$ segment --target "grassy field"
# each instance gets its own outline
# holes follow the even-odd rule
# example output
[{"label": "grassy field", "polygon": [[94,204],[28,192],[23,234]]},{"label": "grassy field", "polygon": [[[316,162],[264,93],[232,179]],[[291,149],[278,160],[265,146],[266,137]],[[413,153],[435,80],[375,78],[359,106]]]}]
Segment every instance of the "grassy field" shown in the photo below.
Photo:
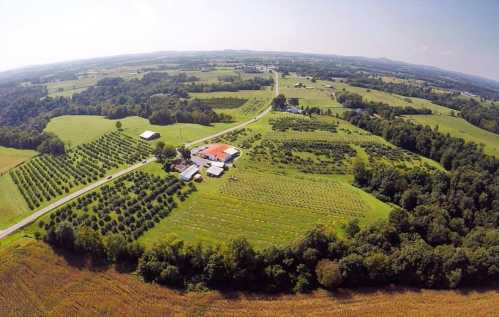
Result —
[{"label": "grassy field", "polygon": [[438,125],[439,132],[448,133],[452,136],[462,138],[467,141],[474,142],[478,144],[483,144],[485,153],[499,157],[499,135],[482,129],[471,124],[461,118],[441,115],[419,115],[415,116],[407,116],[412,120],[420,124],[427,125],[434,127]]},{"label": "grassy field", "polygon": [[130,117],[119,120],[111,120],[98,116],[63,116],[51,120],[45,130],[52,132],[61,137],[66,144],[76,145],[89,142],[108,132],[115,130],[115,125],[116,121],[120,121],[123,126],[123,131],[127,134],[133,137],[137,137],[146,130],[152,130],[161,134],[161,140],[169,144],[179,145],[223,130],[235,124],[236,123],[218,123],[211,126],[205,126],[194,124],[177,124],[165,126],[153,125],[146,119],[138,117]]},{"label": "grassy field", "polygon": [[0,176],[6,172],[13,167],[31,158],[37,154],[37,152],[32,150],[23,150],[11,148],[0,146]]},{"label": "grassy field", "polygon": [[[368,101],[382,102],[394,106],[402,107],[409,106],[416,108],[421,108],[430,109],[435,113],[449,114],[451,109],[437,105],[427,100],[419,98],[411,98],[385,92],[376,90],[368,90],[363,88],[355,87],[339,81],[334,82],[318,80],[314,82],[304,77],[300,77],[295,75],[290,75],[280,81],[280,91],[288,97],[295,97],[300,98],[300,104],[304,106],[316,106],[324,108],[331,107],[343,107],[335,99],[332,95],[334,91],[341,91],[344,89],[347,91],[356,93],[361,95]],[[295,88],[294,85],[299,82],[303,83],[308,88]],[[327,87],[335,87],[333,89]]]},{"label": "grassy field", "polygon": [[222,294],[217,292],[187,292],[183,293],[140,281],[135,275],[118,273],[114,268],[89,268],[82,259],[73,255],[58,254],[44,243],[26,239],[22,241],[0,250],[0,315],[5,316],[194,316],[401,316],[475,316],[478,311],[481,316],[497,316],[497,306],[499,302],[499,294],[496,287],[473,289],[464,289],[459,291],[400,288],[373,289],[365,288],[355,291],[342,289],[334,293],[318,291],[311,294],[266,296],[241,293]]},{"label": "grassy field", "polygon": [[7,174],[0,176],[0,230],[18,221],[27,216],[31,213],[26,202],[17,187],[12,180],[12,178]]}]

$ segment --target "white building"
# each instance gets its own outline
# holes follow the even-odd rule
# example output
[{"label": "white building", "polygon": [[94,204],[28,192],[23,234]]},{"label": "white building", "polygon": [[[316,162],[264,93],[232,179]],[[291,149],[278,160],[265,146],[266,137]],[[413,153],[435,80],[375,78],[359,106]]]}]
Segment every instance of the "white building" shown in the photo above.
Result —
[{"label": "white building", "polygon": [[160,134],[160,133],[147,130],[148,131],[144,131],[139,137],[145,140],[152,140],[156,138],[159,138]]},{"label": "white building", "polygon": [[215,166],[212,165],[211,167],[206,170],[208,176],[217,177],[221,175],[224,171],[224,169],[219,167]]},{"label": "white building", "polygon": [[225,163],[223,162],[216,161],[212,161],[211,163],[210,161],[211,166],[216,166],[214,167],[222,168],[222,170],[225,166]]},{"label": "white building", "polygon": [[233,159],[237,156],[239,155],[239,151],[236,149],[232,147],[228,148],[229,149],[224,150],[225,158],[225,162],[229,161]]},{"label": "white building", "polygon": [[189,167],[180,174],[180,176],[181,180],[185,181],[189,181],[191,180],[193,176],[199,172],[199,168],[195,165],[192,165]]}]

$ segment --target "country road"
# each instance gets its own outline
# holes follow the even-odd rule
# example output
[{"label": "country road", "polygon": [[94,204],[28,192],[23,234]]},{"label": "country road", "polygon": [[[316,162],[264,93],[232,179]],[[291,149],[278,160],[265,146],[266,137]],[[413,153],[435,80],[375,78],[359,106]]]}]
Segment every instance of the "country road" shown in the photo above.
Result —
[{"label": "country road", "polygon": [[[103,179],[99,180],[92,184],[66,196],[55,202],[37,211],[15,224],[9,227],[4,230],[0,230],[0,240],[5,238],[20,229],[32,223],[37,219],[45,214],[86,193],[95,189],[100,186],[117,178],[133,171],[149,163],[156,161],[156,157],[152,157],[143,162],[141,162],[128,167],[114,174]],[[266,115],[271,111],[271,106],[270,106],[255,117],[238,125],[214,134],[185,144],[186,147],[190,147],[199,143],[201,143],[247,126],[248,125],[257,121]],[[279,76],[277,72],[274,72],[275,90],[275,96],[279,95]]]}]

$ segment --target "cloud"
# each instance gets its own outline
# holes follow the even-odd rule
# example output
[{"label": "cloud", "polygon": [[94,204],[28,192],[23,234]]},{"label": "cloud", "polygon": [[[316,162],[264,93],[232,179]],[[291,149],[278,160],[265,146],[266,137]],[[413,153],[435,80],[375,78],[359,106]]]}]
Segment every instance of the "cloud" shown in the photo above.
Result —
[{"label": "cloud", "polygon": [[452,50],[443,50],[445,51],[441,51],[439,54],[443,56],[452,56],[454,55],[454,51]]}]

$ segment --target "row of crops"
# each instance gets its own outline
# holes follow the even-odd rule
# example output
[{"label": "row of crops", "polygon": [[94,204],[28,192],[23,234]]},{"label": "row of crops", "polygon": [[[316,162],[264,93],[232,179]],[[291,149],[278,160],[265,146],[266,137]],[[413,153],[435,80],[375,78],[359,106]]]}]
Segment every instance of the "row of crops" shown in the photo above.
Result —
[{"label": "row of crops", "polygon": [[245,173],[239,173],[227,181],[221,188],[221,193],[243,200],[247,200],[266,203],[272,205],[276,205],[310,210],[311,212],[324,214],[330,216],[335,216],[340,218],[349,217],[363,217],[368,207],[359,194],[352,190],[352,188],[345,184],[340,182],[328,181],[315,181],[295,178],[277,175],[270,177],[266,174],[243,172]]},{"label": "row of crops", "polygon": [[286,140],[280,141],[264,139],[262,142],[252,148],[248,154],[249,158],[254,162],[261,164],[268,164],[276,166],[292,167],[306,173],[323,174],[342,174],[347,173],[350,165],[351,158],[356,155],[356,150],[347,144],[341,143],[335,143],[324,141],[302,140]]},{"label": "row of crops", "polygon": [[107,172],[118,167],[138,162],[150,156],[151,152],[150,146],[145,142],[117,132],[111,132],[90,143],[80,145],[68,150],[66,154],[61,156],[41,155],[12,170],[10,174],[28,205],[30,209],[38,208],[44,202],[50,201],[56,197],[69,192],[76,187],[88,184],[104,177]]},{"label": "row of crops", "polygon": [[278,131],[294,130],[295,131],[327,131],[333,133],[337,131],[337,124],[333,122],[327,122],[318,120],[310,119],[307,117],[281,117],[269,120],[271,125],[272,125],[272,129]]},{"label": "row of crops", "polygon": [[170,213],[177,205],[178,201],[183,201],[196,189],[191,182],[187,185],[172,175],[161,177],[141,171],[136,171],[120,178],[108,185],[104,185],[97,190],[89,193],[69,203],[52,213],[47,221],[39,221],[39,226],[46,230],[53,229],[61,222],[68,222],[76,229],[83,226],[91,228],[104,236],[117,233],[121,234],[131,241],[135,240],[148,230],[152,228]]}]

